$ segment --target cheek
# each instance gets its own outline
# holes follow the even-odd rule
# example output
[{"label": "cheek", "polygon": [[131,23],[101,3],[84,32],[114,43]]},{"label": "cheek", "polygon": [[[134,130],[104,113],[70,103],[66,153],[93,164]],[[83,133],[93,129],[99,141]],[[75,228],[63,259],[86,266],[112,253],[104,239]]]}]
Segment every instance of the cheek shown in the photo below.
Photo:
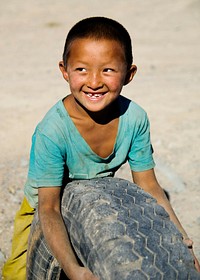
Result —
[{"label": "cheek", "polygon": [[69,80],[69,84],[71,89],[77,89],[81,87],[83,83],[83,79],[82,79],[76,75],[71,75],[73,76],[70,76]]},{"label": "cheek", "polygon": [[110,81],[110,88],[112,91],[121,90],[121,88],[122,88],[124,83],[124,79],[113,79],[111,83]]}]

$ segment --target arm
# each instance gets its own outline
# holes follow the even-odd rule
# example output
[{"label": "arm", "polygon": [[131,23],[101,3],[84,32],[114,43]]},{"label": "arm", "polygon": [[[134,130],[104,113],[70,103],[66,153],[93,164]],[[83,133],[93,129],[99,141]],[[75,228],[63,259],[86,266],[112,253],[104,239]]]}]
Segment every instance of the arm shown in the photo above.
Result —
[{"label": "arm", "polygon": [[176,226],[181,233],[182,234],[184,243],[190,248],[192,255],[193,253],[196,268],[199,272],[200,271],[200,267],[197,259],[196,258],[192,249],[193,242],[189,239],[187,234],[177,217],[172,207],[163,190],[159,184],[157,180],[153,169],[148,170],[140,172],[136,172],[132,171],[132,177],[134,182],[147,192],[151,194],[157,201],[167,212],[169,215],[171,220]]},{"label": "arm", "polygon": [[60,210],[60,187],[52,187],[50,188],[39,188],[39,216],[41,224],[42,229],[46,240],[53,254],[56,258],[60,264],[65,273],[70,280],[99,280],[86,268],[82,267],[78,264],[77,260],[70,243],[68,235],[62,217]]}]

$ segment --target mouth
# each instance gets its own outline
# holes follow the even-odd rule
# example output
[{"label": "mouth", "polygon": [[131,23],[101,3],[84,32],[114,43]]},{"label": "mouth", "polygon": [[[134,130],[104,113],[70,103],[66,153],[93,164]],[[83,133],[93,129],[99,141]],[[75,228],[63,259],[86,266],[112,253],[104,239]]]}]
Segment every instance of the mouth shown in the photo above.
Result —
[{"label": "mouth", "polygon": [[106,93],[97,93],[85,92],[86,96],[91,100],[98,100],[102,98]]},{"label": "mouth", "polygon": [[96,97],[97,98],[103,96],[103,94],[98,94],[86,93],[87,96],[92,97]]}]

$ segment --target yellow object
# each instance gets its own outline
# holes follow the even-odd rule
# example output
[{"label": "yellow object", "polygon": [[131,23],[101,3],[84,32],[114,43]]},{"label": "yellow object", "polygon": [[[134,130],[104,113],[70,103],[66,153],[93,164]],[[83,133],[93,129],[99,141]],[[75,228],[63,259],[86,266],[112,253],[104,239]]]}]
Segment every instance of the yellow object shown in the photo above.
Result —
[{"label": "yellow object", "polygon": [[26,265],[27,249],[28,237],[30,232],[30,228],[34,215],[35,209],[30,206],[26,198],[24,198],[20,209],[16,214],[14,225],[14,231],[12,243],[12,251],[11,256],[7,261],[4,266],[2,272],[3,280],[25,280],[26,278]]}]

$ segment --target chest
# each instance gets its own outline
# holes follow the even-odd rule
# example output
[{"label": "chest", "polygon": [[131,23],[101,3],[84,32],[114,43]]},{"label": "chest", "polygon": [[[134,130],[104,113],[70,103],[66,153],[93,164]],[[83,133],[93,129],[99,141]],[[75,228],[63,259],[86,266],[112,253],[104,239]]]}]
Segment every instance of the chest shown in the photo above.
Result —
[{"label": "chest", "polygon": [[73,120],[76,127],[79,132],[83,138],[90,147],[94,153],[103,158],[105,158],[109,156],[113,151],[115,144],[118,132],[119,119],[115,119],[110,122],[106,124],[98,124],[93,122],[85,121]]}]

